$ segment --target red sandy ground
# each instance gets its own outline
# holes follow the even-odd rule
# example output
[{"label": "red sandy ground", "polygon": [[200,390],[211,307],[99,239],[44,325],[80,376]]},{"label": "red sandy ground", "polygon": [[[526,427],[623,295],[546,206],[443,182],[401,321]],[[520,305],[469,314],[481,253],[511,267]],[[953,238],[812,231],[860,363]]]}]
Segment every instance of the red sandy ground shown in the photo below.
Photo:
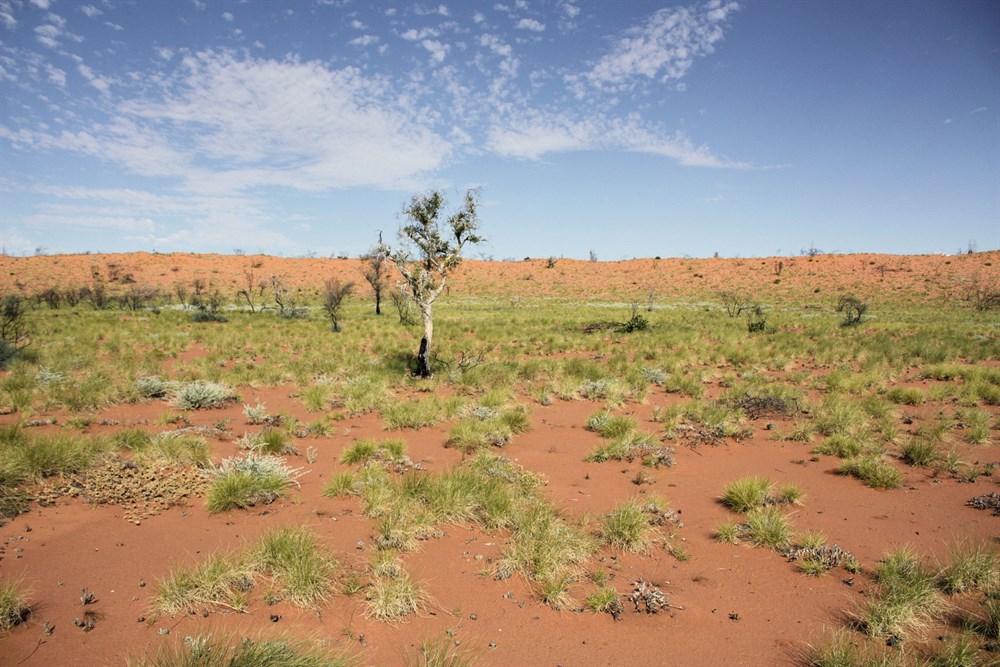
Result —
[{"label": "red sandy ground", "polygon": [[[618,555],[607,549],[594,556],[588,569],[607,571],[621,593],[639,576],[658,584],[682,610],[651,616],[627,611],[619,622],[604,614],[555,611],[539,602],[520,577],[499,582],[481,573],[500,552],[506,535],[453,526],[403,559],[407,569],[433,599],[424,612],[393,625],[365,619],[362,595],[336,594],[320,614],[279,604],[268,608],[257,591],[248,614],[162,617],[153,625],[144,623],[156,585],[174,569],[241,545],[273,527],[302,524],[316,532],[341,563],[340,572],[364,568],[374,529],[355,499],[324,499],[320,490],[341,466],[338,455],[358,437],[385,437],[379,419],[370,415],[339,422],[335,436],[298,442],[318,449],[316,464],[294,461],[309,470],[291,499],[263,508],[209,515],[199,498],[132,525],[119,508],[63,499],[52,507],[37,508],[0,527],[0,579],[24,579],[35,604],[30,621],[0,638],[0,665],[111,665],[194,634],[270,635],[278,631],[326,639],[359,655],[363,665],[398,665],[427,637],[443,637],[448,630],[485,665],[770,665],[795,663],[807,643],[822,643],[824,628],[842,628],[847,613],[870,586],[870,578],[837,570],[819,578],[804,576],[774,551],[721,544],[712,539],[718,523],[735,517],[716,501],[725,483],[745,474],[766,475],[779,484],[794,482],[806,492],[803,503],[791,512],[797,530],[817,530],[853,553],[868,568],[892,546],[909,544],[926,556],[946,558],[948,546],[963,538],[996,539],[1000,518],[964,506],[967,499],[998,489],[992,477],[968,483],[903,465],[904,487],[891,491],[874,490],[835,474],[837,459],[825,456],[811,462],[810,445],[771,441],[761,419],[751,440],[716,447],[678,448],[674,467],[649,471],[653,485],[632,484],[640,464],[582,462],[600,438],[582,427],[601,404],[581,401],[532,406],[532,430],[515,438],[502,452],[548,480],[544,495],[570,515],[598,515],[641,492],[660,495],[683,514],[682,536],[691,559],[683,563],[656,547],[649,556]],[[661,298],[704,295],[706,286],[770,289],[772,294],[807,294],[819,287],[825,303],[840,290],[918,294],[940,299],[977,273],[995,278],[997,253],[955,257],[822,256],[818,258],[722,260],[642,260],[598,264],[560,260],[549,270],[544,262],[467,262],[452,294],[588,295],[612,298],[642,297],[653,286]],[[140,255],[0,258],[0,273],[8,287],[16,280],[27,286],[80,283],[112,261],[128,267],[137,282],[165,286],[201,275],[222,286],[233,286],[250,260],[263,262],[259,272],[284,274],[294,284],[315,288],[317,276],[338,275],[358,281],[357,261],[144,254]],[[447,427],[402,432],[411,457],[433,471],[458,462],[458,452],[443,448]],[[241,400],[307,420],[313,419],[286,387],[257,391],[241,388]],[[167,406],[159,402],[140,406],[115,406],[95,417],[119,420],[123,426],[159,416]],[[239,434],[245,427],[239,404],[226,409],[190,413],[193,424],[209,426],[228,416]],[[83,611],[79,599],[83,587],[96,593],[97,627],[86,634],[71,623]],[[679,400],[653,387],[646,403],[627,407],[643,424],[653,408]],[[974,449],[980,464],[1000,461],[1000,450],[994,445]],[[235,453],[233,442],[214,441],[213,459]],[[580,601],[594,587],[584,581],[573,589]],[[786,263],[776,286],[774,261]],[[42,630],[46,620],[55,630],[47,637]]]},{"label": "red sandy ground", "polygon": [[[789,297],[814,299],[827,305],[845,292],[855,293],[858,297],[944,299],[960,298],[966,285],[974,279],[997,281],[1000,270],[1000,251],[957,256],[841,255],[784,258],[648,259],[594,263],[585,261],[554,258],[554,267],[548,268],[549,259],[535,259],[513,262],[466,260],[451,281],[451,296],[558,297],[645,301],[651,291],[661,299],[703,297],[721,289],[741,291],[767,303]],[[107,255],[98,254],[21,257],[0,256],[0,289],[21,288],[32,294],[48,286],[66,287],[90,284],[95,273],[105,281],[130,275],[136,284],[154,286],[170,292],[177,283],[189,285],[197,278],[229,297],[245,284],[245,272],[252,271],[255,281],[281,275],[287,285],[311,292],[321,288],[326,277],[363,283],[360,260],[255,256],[135,253]]]}]

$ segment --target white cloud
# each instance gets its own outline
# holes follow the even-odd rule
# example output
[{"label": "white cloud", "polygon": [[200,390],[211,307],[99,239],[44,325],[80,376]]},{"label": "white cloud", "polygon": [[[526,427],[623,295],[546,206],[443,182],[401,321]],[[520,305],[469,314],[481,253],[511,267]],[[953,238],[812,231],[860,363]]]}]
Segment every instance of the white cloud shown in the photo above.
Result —
[{"label": "white cloud", "polygon": [[48,75],[48,81],[60,87],[64,87],[66,83],[66,74],[63,70],[48,64],[46,67]]},{"label": "white cloud", "polygon": [[430,53],[433,61],[440,64],[444,60],[451,48],[449,44],[444,44],[436,40],[425,39],[421,43],[422,47]]},{"label": "white cloud", "polygon": [[95,88],[102,93],[108,93],[110,89],[111,81],[110,79],[95,74],[91,68],[84,64],[78,64],[78,70],[83,77]]},{"label": "white cloud", "polygon": [[62,34],[60,28],[51,24],[43,24],[35,27],[36,40],[45,46],[54,49],[60,46],[58,39]]},{"label": "white cloud", "polygon": [[155,47],[155,51],[160,58],[166,61],[168,61],[172,59],[174,55],[174,51],[172,49],[165,47]]},{"label": "white cloud", "polygon": [[[66,151],[95,157],[134,174],[175,178],[184,190],[216,195],[247,192],[255,188],[274,186],[313,191],[362,186],[411,189],[425,185],[425,175],[440,167],[453,151],[451,142],[435,132],[433,114],[398,97],[386,80],[367,78],[353,68],[334,70],[319,62],[241,58],[229,53],[208,51],[185,57],[175,71],[160,81],[143,83],[145,93],[109,104],[110,117],[105,123],[81,122],[79,127],[55,130],[0,128],[0,136],[20,150]],[[110,83],[81,62],[78,69],[95,87]]]},{"label": "white cloud", "polygon": [[79,43],[83,41],[82,37],[71,32],[64,30],[66,24],[66,20],[60,16],[49,12],[44,18],[45,22],[35,27],[34,32],[37,41],[47,47],[57,49],[61,47],[61,40],[68,39]]},{"label": "white cloud", "polygon": [[366,34],[353,39],[349,43],[354,46],[367,47],[379,42],[379,36]]},{"label": "white cloud", "polygon": [[50,0],[30,0],[30,4],[31,4],[40,9],[44,10],[48,10],[51,5]]},{"label": "white cloud", "polygon": [[512,47],[494,34],[482,34],[479,39],[480,45],[488,48],[497,55],[504,57],[511,57],[512,53]]},{"label": "white cloud", "polygon": [[58,230],[64,233],[93,230],[113,230],[128,240],[161,250],[217,249],[232,246],[235,239],[250,239],[261,248],[277,249],[293,249],[298,245],[279,232],[270,231],[267,227],[278,222],[255,198],[242,196],[219,196],[184,193],[157,194],[129,188],[94,188],[70,186],[37,186],[31,191],[46,196],[46,201],[36,213],[24,219],[23,224],[35,229]]},{"label": "white cloud", "polygon": [[[609,53],[596,62],[590,70],[582,75],[567,78],[571,86],[584,81],[595,87],[613,91],[631,90],[638,82],[654,80],[665,82],[681,79],[693,65],[694,59],[714,52],[714,45],[724,37],[723,24],[729,14],[738,9],[738,3],[728,0],[712,0],[704,5],[661,9],[653,14],[640,26],[628,30],[614,44]],[[577,94],[582,95],[581,89],[577,88]]]},{"label": "white cloud", "polygon": [[485,17],[482,13],[477,11],[473,14],[472,19],[474,23],[479,24],[483,23],[485,21]]},{"label": "white cloud", "polygon": [[434,7],[430,7],[418,4],[412,7],[411,11],[415,14],[421,16],[431,15],[450,16],[450,12],[447,6],[443,4],[440,4]]},{"label": "white cloud", "polygon": [[208,4],[202,0],[191,0],[196,9],[200,11],[206,9]]},{"label": "white cloud", "polygon": [[92,5],[84,5],[80,7],[80,11],[85,14],[89,18],[94,18],[103,14],[101,10],[96,7]]},{"label": "white cloud", "polygon": [[105,22],[104,25],[116,31],[122,31],[124,26],[120,26],[122,25],[111,22]]},{"label": "white cloud", "polygon": [[520,116],[497,121],[489,131],[486,148],[502,156],[536,160],[550,153],[593,150],[612,150],[652,154],[670,158],[685,166],[746,169],[754,166],[747,163],[737,162],[715,156],[706,145],[697,146],[682,132],[670,133],[642,121],[639,117],[613,118],[597,115],[580,119],[572,118],[566,115],[529,112]]},{"label": "white cloud", "polygon": [[16,28],[17,22],[14,16],[14,11],[10,2],[4,1],[0,3],[0,20],[6,29],[12,30]]},{"label": "white cloud", "polygon": [[440,34],[438,31],[432,28],[426,28],[418,30],[410,28],[399,35],[401,38],[408,41],[421,41],[431,37],[436,37]]},{"label": "white cloud", "polygon": [[233,22],[234,20],[234,16],[232,13],[228,12],[224,12],[222,15],[223,19],[228,22]]},{"label": "white cloud", "polygon": [[366,30],[367,26],[359,20],[355,19],[351,21],[351,27],[356,30]]},{"label": "white cloud", "polygon": [[515,28],[537,32],[545,32],[545,25],[534,19],[524,18],[517,22]]},{"label": "white cloud", "polygon": [[569,2],[565,2],[561,4],[562,10],[568,18],[572,19],[579,15],[581,9]]}]

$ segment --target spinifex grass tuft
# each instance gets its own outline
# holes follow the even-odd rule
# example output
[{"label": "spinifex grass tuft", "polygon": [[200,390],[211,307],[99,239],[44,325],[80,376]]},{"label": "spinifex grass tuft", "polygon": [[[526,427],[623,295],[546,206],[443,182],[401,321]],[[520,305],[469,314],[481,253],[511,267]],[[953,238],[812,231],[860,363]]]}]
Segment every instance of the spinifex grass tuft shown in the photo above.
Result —
[{"label": "spinifex grass tuft", "polygon": [[215,636],[185,636],[183,643],[176,642],[159,648],[154,654],[126,660],[127,667],[349,667],[358,663],[355,659],[343,653],[331,650],[325,643],[280,636],[266,639],[252,639],[248,637],[228,640]]},{"label": "spinifex grass tuft", "polygon": [[320,546],[312,533],[300,528],[280,528],[265,534],[257,543],[240,552],[215,555],[193,567],[176,569],[159,586],[153,602],[158,611],[169,614],[196,609],[227,608],[241,611],[246,608],[247,594],[257,583],[261,577],[269,577],[276,596],[298,606],[314,607],[326,600],[333,583],[333,572],[338,565]]},{"label": "spinifex grass tuft", "polygon": [[912,550],[908,548],[901,548],[889,553],[879,563],[873,576],[879,587],[857,609],[858,624],[871,637],[894,637],[903,638],[913,631],[925,627],[944,613],[946,605],[935,584],[935,579],[921,564]]},{"label": "spinifex grass tuft", "polygon": [[952,549],[948,563],[943,566],[937,576],[940,589],[950,595],[974,591],[992,590],[1000,585],[1000,556],[995,549],[985,543],[966,542]]},{"label": "spinifex grass tuft", "polygon": [[10,581],[0,584],[0,634],[27,620],[31,612],[31,607],[28,602],[28,597],[23,585],[20,581]]},{"label": "spinifex grass tuft", "polygon": [[776,507],[770,506],[751,510],[745,516],[745,537],[755,546],[765,546],[780,550],[788,546],[792,536],[792,531],[788,518]]},{"label": "spinifex grass tuft", "polygon": [[650,534],[652,530],[648,515],[636,501],[630,500],[614,509],[601,519],[601,534],[603,539],[613,547],[630,552],[647,552],[650,544]]},{"label": "spinifex grass tuft", "polygon": [[844,460],[838,469],[840,474],[853,476],[861,480],[868,486],[876,488],[894,489],[901,485],[902,477],[898,470],[879,455],[866,455]]}]

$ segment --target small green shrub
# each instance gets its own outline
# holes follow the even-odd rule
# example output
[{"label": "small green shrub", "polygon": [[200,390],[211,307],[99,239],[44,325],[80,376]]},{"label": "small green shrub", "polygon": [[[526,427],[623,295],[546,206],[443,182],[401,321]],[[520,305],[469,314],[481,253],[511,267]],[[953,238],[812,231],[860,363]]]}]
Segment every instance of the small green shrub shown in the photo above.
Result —
[{"label": "small green shrub", "polygon": [[174,405],[183,410],[212,409],[221,407],[238,398],[236,394],[229,386],[213,382],[197,380],[183,384],[175,390]]},{"label": "small green shrub", "polygon": [[162,398],[167,394],[170,389],[170,383],[162,380],[156,376],[145,376],[137,379],[134,384],[135,390],[139,397],[146,399]]},{"label": "small green shrub", "polygon": [[252,425],[259,425],[267,423],[270,418],[267,412],[266,406],[258,401],[254,407],[247,404],[243,404],[243,413],[246,423]]}]

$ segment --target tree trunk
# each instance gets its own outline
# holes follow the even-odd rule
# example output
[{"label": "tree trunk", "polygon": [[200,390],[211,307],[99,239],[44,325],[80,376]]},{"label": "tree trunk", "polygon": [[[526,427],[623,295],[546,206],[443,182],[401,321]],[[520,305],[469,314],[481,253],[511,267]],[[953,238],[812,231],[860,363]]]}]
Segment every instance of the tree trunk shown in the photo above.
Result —
[{"label": "tree trunk", "polygon": [[375,295],[376,307],[375,309],[376,315],[381,315],[380,305],[381,299],[381,289],[375,289]]},{"label": "tree trunk", "polygon": [[430,359],[430,351],[433,334],[433,327],[432,312],[430,304],[421,306],[424,328],[424,333],[422,338],[417,356],[417,362],[416,375],[423,377],[429,377],[432,375]]}]

